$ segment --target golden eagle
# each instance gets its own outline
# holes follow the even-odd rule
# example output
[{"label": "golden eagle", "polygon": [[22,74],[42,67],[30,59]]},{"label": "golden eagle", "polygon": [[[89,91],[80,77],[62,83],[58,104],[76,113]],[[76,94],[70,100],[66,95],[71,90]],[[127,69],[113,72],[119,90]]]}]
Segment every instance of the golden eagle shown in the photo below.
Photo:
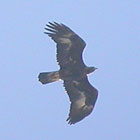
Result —
[{"label": "golden eagle", "polygon": [[94,107],[96,100],[97,100],[98,92],[89,82],[87,76],[90,73],[96,70],[98,68],[92,67],[87,67],[84,63],[82,58],[82,54],[84,49],[86,45],[84,41],[75,33],[69,28],[65,25],[54,22],[53,23],[49,22],[49,23],[46,27],[47,32],[44,33],[49,35],[56,43],[57,51],[57,60],[60,67],[60,71],[48,72],[44,72],[40,73],[38,77],[40,82],[43,84],[45,84],[60,80],[60,79],[63,80],[64,87],[67,92],[71,102],[69,117],[68,116],[67,120],[69,124],[74,124],[78,122],[87,116],[91,113]]}]

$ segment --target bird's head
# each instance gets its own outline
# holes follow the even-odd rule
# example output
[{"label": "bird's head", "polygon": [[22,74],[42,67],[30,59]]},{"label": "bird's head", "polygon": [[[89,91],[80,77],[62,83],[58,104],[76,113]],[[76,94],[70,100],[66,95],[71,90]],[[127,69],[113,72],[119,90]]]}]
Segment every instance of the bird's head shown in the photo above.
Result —
[{"label": "bird's head", "polygon": [[97,69],[99,68],[93,67],[86,67],[86,73],[88,74],[93,72]]}]

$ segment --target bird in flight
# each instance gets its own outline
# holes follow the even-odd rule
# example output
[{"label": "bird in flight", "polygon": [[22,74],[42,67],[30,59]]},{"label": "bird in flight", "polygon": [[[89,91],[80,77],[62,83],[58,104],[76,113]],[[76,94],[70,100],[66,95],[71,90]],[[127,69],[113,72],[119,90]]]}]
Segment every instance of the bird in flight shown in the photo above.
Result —
[{"label": "bird in flight", "polygon": [[62,81],[63,79],[63,85],[69,97],[71,103],[70,108],[70,112],[68,117],[67,120],[70,125],[76,123],[80,121],[91,113],[95,105],[98,96],[98,92],[96,88],[95,88],[89,83],[87,75],[90,73],[94,72],[97,68],[93,67],[89,67],[85,65],[82,58],[82,54],[86,44],[82,38],[81,38],[68,27],[67,26],[63,24],[59,24],[55,22],[48,22],[50,23],[46,25],[45,31],[46,29],[45,34],[46,34],[53,39],[52,40],[56,43],[57,53],[57,61],[60,67],[60,70],[51,72],[44,72],[40,73],[38,77],[40,82],[43,84],[45,84],[57,81],[61,79]]}]

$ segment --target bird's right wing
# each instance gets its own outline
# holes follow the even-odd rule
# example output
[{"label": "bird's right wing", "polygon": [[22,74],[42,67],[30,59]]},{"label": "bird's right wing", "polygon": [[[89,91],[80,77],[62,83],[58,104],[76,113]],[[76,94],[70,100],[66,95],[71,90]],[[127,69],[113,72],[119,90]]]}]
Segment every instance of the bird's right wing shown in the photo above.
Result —
[{"label": "bird's right wing", "polygon": [[53,23],[49,22],[49,23],[45,29],[50,32],[44,32],[47,34],[56,42],[57,46],[57,60],[61,68],[65,68],[76,67],[81,68],[79,67],[84,67],[85,65],[82,58],[83,49],[84,49],[86,45],[84,41],[75,33],[69,28],[65,25],[63,24],[59,24],[55,22]]}]

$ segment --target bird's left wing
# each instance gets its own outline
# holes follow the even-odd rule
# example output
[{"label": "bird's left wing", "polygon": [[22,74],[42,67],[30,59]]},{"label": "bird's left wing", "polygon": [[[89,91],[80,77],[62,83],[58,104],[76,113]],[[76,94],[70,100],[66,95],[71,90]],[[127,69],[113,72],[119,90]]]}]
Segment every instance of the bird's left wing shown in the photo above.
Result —
[{"label": "bird's left wing", "polygon": [[78,122],[87,116],[91,113],[94,107],[96,100],[97,100],[98,92],[89,82],[87,78],[87,77],[80,80],[66,81],[64,81],[64,86],[67,92],[71,102],[71,104],[69,116],[67,120],[69,124],[74,124]]}]

